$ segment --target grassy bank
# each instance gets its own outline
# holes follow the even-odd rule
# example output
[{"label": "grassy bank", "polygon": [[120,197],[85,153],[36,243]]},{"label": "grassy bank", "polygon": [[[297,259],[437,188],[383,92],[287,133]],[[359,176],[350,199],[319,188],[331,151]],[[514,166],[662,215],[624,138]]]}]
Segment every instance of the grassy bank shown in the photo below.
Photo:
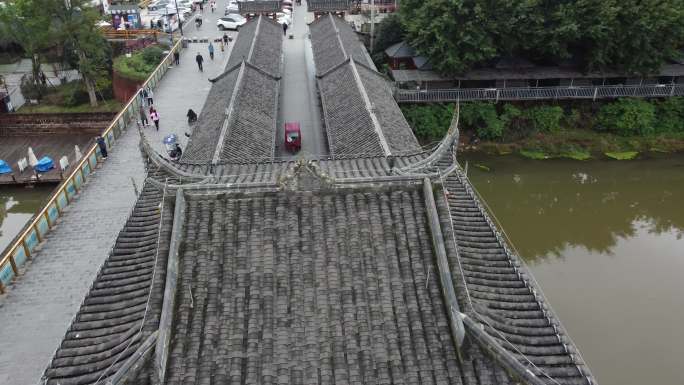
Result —
[{"label": "grassy bank", "polygon": [[[605,102],[527,103],[502,103],[496,104],[483,102],[461,103],[460,126],[463,149],[467,151],[482,151],[492,154],[517,154],[534,159],[569,158],[579,160],[606,157],[616,159],[632,159],[645,152],[684,152],[684,98],[668,98],[659,100],[627,99]],[[440,139],[448,129],[454,106],[449,104],[405,105],[401,108],[420,141],[428,142]]]}]

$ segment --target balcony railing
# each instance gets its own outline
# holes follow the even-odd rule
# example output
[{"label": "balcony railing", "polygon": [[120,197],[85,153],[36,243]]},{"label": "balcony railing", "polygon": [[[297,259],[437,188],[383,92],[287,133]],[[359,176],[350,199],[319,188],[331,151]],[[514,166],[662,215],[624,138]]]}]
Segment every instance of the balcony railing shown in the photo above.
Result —
[{"label": "balcony railing", "polygon": [[593,100],[607,98],[630,97],[659,97],[684,96],[684,84],[656,84],[652,85],[644,85],[626,86],[622,85],[612,86],[564,87],[502,88],[474,89],[465,88],[453,89],[411,90],[395,89],[395,100],[400,103],[422,103],[488,100],[492,101],[507,100],[537,100],[560,99],[589,99]]}]

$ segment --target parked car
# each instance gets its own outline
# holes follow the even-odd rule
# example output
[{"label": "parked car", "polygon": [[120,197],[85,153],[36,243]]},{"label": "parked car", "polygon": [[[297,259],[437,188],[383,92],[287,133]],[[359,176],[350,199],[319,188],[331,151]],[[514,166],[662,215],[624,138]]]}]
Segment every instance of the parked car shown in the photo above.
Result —
[{"label": "parked car", "polygon": [[248,21],[245,18],[239,15],[235,14],[231,14],[223,17],[217,20],[217,26],[219,30],[240,30],[238,29]]},{"label": "parked car", "polygon": [[148,6],[148,10],[151,11],[157,11],[162,10],[168,6],[170,2],[167,0],[160,0],[149,4]]},{"label": "parked car", "polygon": [[232,2],[228,5],[227,5],[224,13],[225,15],[232,14],[238,14],[239,12],[239,8],[237,2]]}]

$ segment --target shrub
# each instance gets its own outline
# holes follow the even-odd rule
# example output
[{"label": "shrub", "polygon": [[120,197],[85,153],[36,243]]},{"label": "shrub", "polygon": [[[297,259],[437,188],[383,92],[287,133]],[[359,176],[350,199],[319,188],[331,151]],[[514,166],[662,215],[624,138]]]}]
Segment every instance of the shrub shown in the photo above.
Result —
[{"label": "shrub", "polygon": [[425,140],[441,139],[446,133],[450,125],[453,112],[453,105],[437,104],[433,105],[407,105],[401,107],[405,117],[413,129],[418,138]]},{"label": "shrub", "polygon": [[558,106],[546,106],[542,105],[529,108],[525,111],[525,115],[530,124],[535,131],[544,132],[556,132],[561,130],[561,122],[564,115],[563,109]]},{"label": "shrub", "polygon": [[151,74],[163,57],[163,52],[160,47],[150,46],[141,51],[135,52],[129,58],[125,55],[115,58],[113,66],[115,71],[120,75],[126,78],[139,81],[144,81]]},{"label": "shrub", "polygon": [[611,131],[624,136],[631,135],[647,135],[655,133],[655,106],[651,103],[642,99],[638,99],[624,98],[603,106],[600,109],[597,118],[597,128],[600,130]]},{"label": "shrub", "polygon": [[467,128],[474,128],[480,138],[493,140],[501,138],[503,134],[505,126],[505,121],[500,118],[494,104],[486,102],[474,102],[472,103],[465,103],[461,105],[460,118]]},{"label": "shrub", "polygon": [[164,56],[163,51],[160,47],[156,46],[148,46],[142,50],[142,56],[145,63],[156,67],[156,65],[160,63]]},{"label": "shrub", "polygon": [[48,91],[47,86],[39,82],[35,82],[32,76],[27,75],[23,75],[21,79],[20,88],[23,95],[26,99],[41,100],[45,94],[46,95]]},{"label": "shrub", "polygon": [[73,81],[58,87],[58,92],[61,96],[63,106],[71,107],[86,103],[89,101],[89,97],[84,85],[81,81]]},{"label": "shrub", "polygon": [[670,97],[659,102],[656,106],[657,114],[658,118],[656,124],[656,131],[659,133],[665,133],[684,132],[684,97]]}]

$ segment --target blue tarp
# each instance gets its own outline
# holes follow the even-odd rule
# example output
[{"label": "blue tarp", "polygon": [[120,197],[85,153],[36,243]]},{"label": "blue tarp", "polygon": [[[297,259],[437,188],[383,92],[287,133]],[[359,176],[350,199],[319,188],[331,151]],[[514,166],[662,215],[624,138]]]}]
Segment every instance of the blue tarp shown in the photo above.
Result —
[{"label": "blue tarp", "polygon": [[54,168],[54,163],[52,159],[46,156],[45,156],[39,160],[35,167],[35,170],[39,172],[46,172],[53,168]]},{"label": "blue tarp", "polygon": [[4,174],[12,172],[12,170],[11,168],[5,161],[1,160],[0,161],[0,174]]}]

